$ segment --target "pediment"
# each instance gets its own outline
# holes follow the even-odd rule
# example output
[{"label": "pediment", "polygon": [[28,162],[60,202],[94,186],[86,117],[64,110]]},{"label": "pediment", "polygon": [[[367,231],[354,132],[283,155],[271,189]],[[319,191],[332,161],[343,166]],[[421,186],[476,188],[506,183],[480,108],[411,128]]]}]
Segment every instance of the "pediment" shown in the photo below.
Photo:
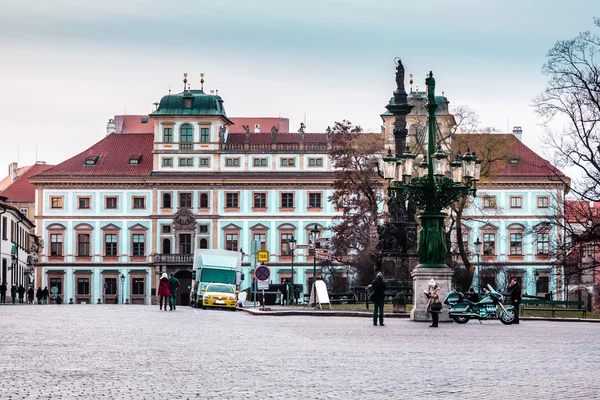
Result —
[{"label": "pediment", "polygon": [[258,223],[249,228],[251,229],[249,230],[267,230],[270,228],[262,224]]},{"label": "pediment", "polygon": [[148,228],[138,223],[128,228],[130,230],[148,230]]},{"label": "pediment", "polygon": [[282,223],[276,228],[279,230],[295,230],[296,228],[295,226],[289,223]]},{"label": "pediment", "polygon": [[66,230],[66,227],[63,225],[59,223],[53,223],[46,227],[47,230]]},{"label": "pediment", "polygon": [[490,230],[498,230],[498,227],[490,223],[488,223],[484,225],[480,228],[481,231]]},{"label": "pediment", "polygon": [[221,228],[224,230],[241,230],[241,227],[235,224],[231,223]]},{"label": "pediment", "polygon": [[508,224],[507,229],[514,230],[525,230],[525,226],[519,223],[513,223],[509,225]]},{"label": "pediment", "polygon": [[121,228],[111,223],[110,223],[106,225],[102,227],[101,226],[101,230],[120,230]]}]

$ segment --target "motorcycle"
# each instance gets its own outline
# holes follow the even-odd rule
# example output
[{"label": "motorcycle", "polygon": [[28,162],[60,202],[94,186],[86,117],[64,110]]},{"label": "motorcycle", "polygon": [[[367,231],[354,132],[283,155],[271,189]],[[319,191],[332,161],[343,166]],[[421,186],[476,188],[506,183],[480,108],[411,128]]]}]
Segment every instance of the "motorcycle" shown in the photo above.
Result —
[{"label": "motorcycle", "polygon": [[513,324],[515,317],[515,308],[511,305],[502,305],[503,296],[495,290],[488,283],[487,287],[488,291],[479,302],[475,303],[465,299],[463,294],[455,291],[449,294],[444,302],[445,304],[450,305],[449,316],[457,323],[462,324],[467,323],[470,319],[487,320],[499,318],[502,323],[506,325]]}]

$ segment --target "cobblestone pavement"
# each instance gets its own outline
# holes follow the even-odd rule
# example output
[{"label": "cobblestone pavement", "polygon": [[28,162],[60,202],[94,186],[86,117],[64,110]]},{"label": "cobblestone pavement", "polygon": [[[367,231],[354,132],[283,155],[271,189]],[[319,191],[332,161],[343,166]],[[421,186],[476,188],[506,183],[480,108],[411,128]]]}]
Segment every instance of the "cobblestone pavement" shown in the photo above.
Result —
[{"label": "cobblestone pavement", "polygon": [[523,321],[520,325],[504,326],[498,322],[470,322],[465,325],[441,324],[439,329],[401,319],[387,320],[385,327],[374,327],[368,318],[268,317],[258,317],[239,312],[192,309],[184,306],[173,312],[164,312],[153,306],[72,305],[68,306],[36,306],[0,306],[0,399],[84,398],[89,399],[327,399],[483,399],[492,397],[534,399],[600,398],[597,375],[600,352],[600,324]]}]

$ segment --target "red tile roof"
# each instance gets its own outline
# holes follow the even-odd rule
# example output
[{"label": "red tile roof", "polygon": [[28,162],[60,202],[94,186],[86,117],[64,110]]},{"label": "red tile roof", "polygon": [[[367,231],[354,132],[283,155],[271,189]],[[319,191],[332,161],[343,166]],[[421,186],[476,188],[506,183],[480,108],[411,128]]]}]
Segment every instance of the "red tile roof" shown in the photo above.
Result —
[{"label": "red tile roof", "polygon": [[[114,119],[115,123],[115,133],[124,134],[129,134],[154,133],[154,119],[148,115],[115,115]],[[145,120],[147,122],[141,122]]]},{"label": "red tile roof", "polygon": [[565,205],[565,218],[567,222],[585,224],[593,219],[596,219],[596,224],[600,217],[600,202],[591,202],[583,200],[566,200]]},{"label": "red tile roof", "polygon": [[476,152],[477,156],[485,162],[487,160],[493,160],[490,170],[491,176],[495,178],[522,177],[537,177],[562,179],[569,180],[564,174],[543,157],[537,154],[520,141],[512,134],[456,134],[453,146],[453,151],[462,154],[466,151],[467,147]]},{"label": "red tile roof", "polygon": [[260,127],[260,131],[269,133],[274,125],[278,129],[280,133],[289,133],[289,118],[271,117],[235,117],[229,119],[235,124],[228,127],[229,133],[246,133],[242,125],[248,125],[251,133],[254,133],[254,128],[257,123]]},{"label": "red tile roof", "polygon": [[[12,182],[12,164],[9,164],[9,169],[7,177],[0,181],[0,192],[10,186]],[[17,176],[20,176],[24,174],[31,166],[26,166],[18,168]]]},{"label": "red tile roof", "polygon": [[36,164],[31,166],[19,168],[19,175],[16,180],[6,187],[0,194],[8,198],[7,202],[28,202],[32,203],[35,202],[35,187],[29,181],[29,177],[49,169],[53,165],[41,164]]},{"label": "red tile roof", "polygon": [[[89,176],[98,177],[131,177],[148,176],[152,173],[153,163],[152,151],[153,147],[153,134],[122,134],[112,133],[85,151],[35,176],[34,179],[50,177],[85,177]],[[99,156],[96,166],[85,166],[85,160],[89,157],[95,157]],[[142,154],[139,165],[129,165],[129,160]]]}]

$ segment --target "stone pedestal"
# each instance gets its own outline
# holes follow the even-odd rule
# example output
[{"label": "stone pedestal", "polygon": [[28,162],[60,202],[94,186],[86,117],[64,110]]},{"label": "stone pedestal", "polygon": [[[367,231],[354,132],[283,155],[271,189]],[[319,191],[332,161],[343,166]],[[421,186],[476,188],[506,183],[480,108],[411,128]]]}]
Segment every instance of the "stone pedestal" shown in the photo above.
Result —
[{"label": "stone pedestal", "polygon": [[[428,299],[422,292],[429,289],[429,280],[434,279],[441,289],[442,295],[440,300],[442,303],[446,296],[451,290],[452,270],[446,266],[438,268],[432,268],[422,267],[419,265],[413,270],[411,274],[413,278],[413,293],[414,298],[413,307],[410,314],[410,319],[413,321],[422,322],[431,321],[431,315],[426,311]],[[439,319],[440,322],[446,322],[450,321],[448,314],[448,309],[445,304]]]}]

